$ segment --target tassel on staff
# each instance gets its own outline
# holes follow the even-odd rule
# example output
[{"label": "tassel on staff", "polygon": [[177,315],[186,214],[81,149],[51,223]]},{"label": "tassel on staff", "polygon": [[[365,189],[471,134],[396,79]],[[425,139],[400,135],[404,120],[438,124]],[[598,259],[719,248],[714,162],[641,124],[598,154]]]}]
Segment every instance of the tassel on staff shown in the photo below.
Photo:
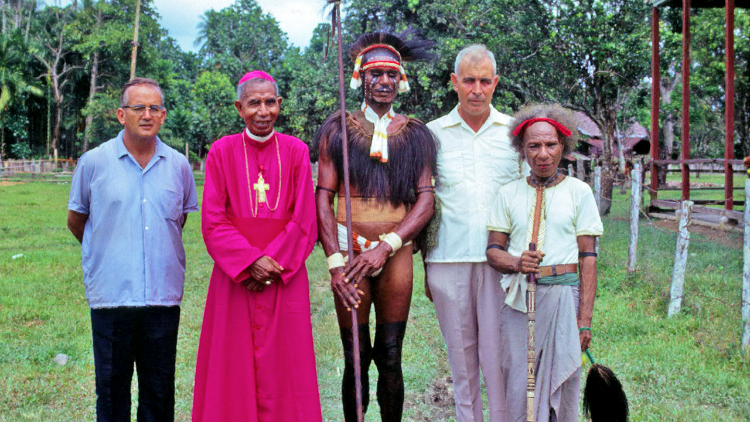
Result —
[{"label": "tassel on staff", "polygon": [[585,352],[588,359],[592,364],[587,376],[583,397],[583,406],[584,414],[590,417],[593,422],[626,422],[628,419],[629,411],[627,398],[621,383],[610,368],[596,363],[588,348]]}]

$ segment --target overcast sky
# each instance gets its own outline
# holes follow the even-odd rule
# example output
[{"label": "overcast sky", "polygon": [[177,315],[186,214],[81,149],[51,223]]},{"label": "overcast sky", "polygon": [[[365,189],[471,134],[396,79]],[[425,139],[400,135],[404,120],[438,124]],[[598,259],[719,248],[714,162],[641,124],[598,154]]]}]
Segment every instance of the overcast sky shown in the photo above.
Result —
[{"label": "overcast sky", "polygon": [[[197,26],[200,21],[200,17],[205,11],[210,9],[219,10],[233,4],[235,0],[184,0],[180,1],[168,0],[154,0],[154,4],[161,17],[161,23],[177,41],[181,48],[186,51],[195,51],[196,49],[193,44],[197,33]],[[308,45],[314,29],[319,23],[324,21],[322,10],[323,1],[314,0],[256,0],[265,13],[270,13],[278,21],[281,28],[287,35],[290,43],[303,48]]]},{"label": "overcast sky", "polygon": [[[186,51],[197,51],[193,44],[197,33],[197,26],[200,21],[200,16],[208,9],[220,10],[234,3],[234,0],[154,0],[154,5],[161,17],[161,25],[168,30],[170,36],[176,39],[181,48]],[[322,12],[323,0],[256,0],[265,13],[270,13],[279,23],[280,27],[287,35],[290,43],[303,48],[308,45],[314,29],[319,23],[326,21]],[[71,4],[72,0],[63,0],[62,4]],[[53,4],[57,1],[48,1],[49,4]]]}]

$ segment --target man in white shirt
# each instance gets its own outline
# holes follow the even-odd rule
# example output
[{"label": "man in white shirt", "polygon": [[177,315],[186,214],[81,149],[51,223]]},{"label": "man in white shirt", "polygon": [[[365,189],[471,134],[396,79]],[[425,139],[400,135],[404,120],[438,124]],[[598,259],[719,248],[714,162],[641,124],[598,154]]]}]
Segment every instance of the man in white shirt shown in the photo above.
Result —
[{"label": "man in white shirt", "polygon": [[500,311],[505,295],[500,282],[502,275],[487,265],[485,251],[488,233],[486,228],[488,213],[500,187],[520,177],[520,161],[517,153],[511,146],[507,131],[512,118],[497,111],[490,103],[498,80],[494,55],[484,45],[473,45],[463,49],[457,56],[451,80],[460,102],[449,114],[427,124],[440,141],[438,157],[436,194],[442,208],[437,236],[437,246],[426,254],[426,294],[434,302],[442,333],[446,343],[454,385],[457,420],[463,422],[483,420],[479,373],[481,367],[487,390],[491,421],[499,421],[506,411],[505,392],[502,386],[500,361],[501,330]]}]

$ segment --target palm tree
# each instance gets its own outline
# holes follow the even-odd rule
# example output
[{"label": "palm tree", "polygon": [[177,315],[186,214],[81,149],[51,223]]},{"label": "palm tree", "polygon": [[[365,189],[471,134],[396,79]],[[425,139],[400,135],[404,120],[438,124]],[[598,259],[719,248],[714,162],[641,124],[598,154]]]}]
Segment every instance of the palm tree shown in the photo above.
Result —
[{"label": "palm tree", "polygon": [[5,156],[4,125],[5,112],[18,98],[20,94],[27,92],[39,96],[43,95],[43,90],[37,86],[33,85],[26,80],[26,76],[23,71],[25,64],[24,56],[26,57],[22,51],[26,51],[26,46],[22,36],[17,32],[0,35],[0,161]]}]

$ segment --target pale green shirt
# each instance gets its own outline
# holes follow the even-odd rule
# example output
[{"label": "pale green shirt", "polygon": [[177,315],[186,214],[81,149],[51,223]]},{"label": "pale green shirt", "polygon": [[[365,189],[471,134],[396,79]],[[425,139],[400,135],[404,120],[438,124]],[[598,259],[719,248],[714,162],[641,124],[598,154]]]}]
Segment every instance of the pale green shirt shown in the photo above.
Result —
[{"label": "pale green shirt", "polygon": [[[576,178],[566,177],[561,183],[545,190],[544,207],[541,214],[546,222],[544,232],[540,227],[538,243],[545,254],[541,266],[578,263],[578,236],[602,236],[603,227],[590,186]],[[536,190],[529,185],[525,179],[520,179],[501,188],[490,213],[486,230],[507,233],[510,237],[507,247],[508,253],[513,256],[521,256],[522,252],[528,249],[530,239],[529,216],[536,200]],[[505,303],[520,312],[527,312],[525,300],[527,287],[526,276],[520,272],[504,275],[502,285],[506,292]]]},{"label": "pale green shirt", "polygon": [[[543,266],[578,263],[578,249],[577,236],[599,236],[603,235],[603,227],[590,186],[576,178],[566,177],[562,182],[546,190],[545,206],[542,213],[546,221],[543,250],[544,254]],[[528,185],[527,180],[521,179],[502,188],[494,203],[487,224],[487,230],[507,233],[511,236],[507,251],[510,255],[519,256],[528,248],[528,239],[527,235],[530,211],[536,199],[536,189]]]},{"label": "pale green shirt", "polygon": [[485,250],[488,234],[486,229],[488,213],[500,188],[508,183],[521,177],[519,155],[511,146],[508,134],[512,118],[491,107],[489,116],[480,130],[475,133],[460,116],[456,107],[448,114],[427,124],[438,139],[440,144],[437,159],[436,195],[439,200],[442,212],[438,231],[438,246],[426,256],[426,262],[486,262]]}]

